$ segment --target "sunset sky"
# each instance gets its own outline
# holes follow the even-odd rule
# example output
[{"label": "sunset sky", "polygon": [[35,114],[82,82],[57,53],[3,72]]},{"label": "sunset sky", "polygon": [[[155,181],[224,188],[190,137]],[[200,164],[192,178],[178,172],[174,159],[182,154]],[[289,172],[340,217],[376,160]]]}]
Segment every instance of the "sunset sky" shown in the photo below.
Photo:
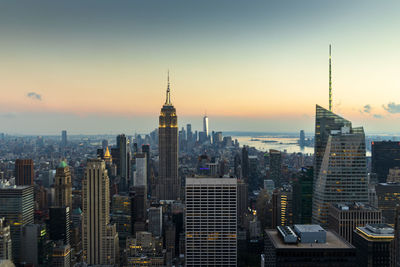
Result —
[{"label": "sunset sky", "polygon": [[328,46],[332,43],[333,83],[333,111],[365,128],[367,133],[400,131],[400,1],[339,0],[331,1],[312,0],[304,1],[235,1],[229,0],[207,1],[184,0],[112,1],[93,0],[81,1],[27,0],[23,1],[0,1],[0,132],[27,134],[57,134],[64,128],[72,134],[87,133],[145,133],[157,127],[159,111],[165,99],[167,73],[170,69],[172,101],[177,110],[180,127],[192,122],[194,130],[201,128],[201,118],[206,111],[212,130],[296,132],[303,128],[309,133],[313,133],[315,104],[328,106]]}]

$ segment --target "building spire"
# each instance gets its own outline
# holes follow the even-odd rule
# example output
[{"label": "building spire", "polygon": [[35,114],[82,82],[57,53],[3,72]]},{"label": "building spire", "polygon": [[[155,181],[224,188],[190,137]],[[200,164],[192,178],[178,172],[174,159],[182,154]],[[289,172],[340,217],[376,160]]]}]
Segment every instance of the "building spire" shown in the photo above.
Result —
[{"label": "building spire", "polygon": [[331,43],[329,46],[329,111],[332,111],[332,83],[331,66]]},{"label": "building spire", "polygon": [[167,84],[166,99],[165,105],[171,105],[170,92],[170,84],[169,75],[169,71],[168,69]]}]

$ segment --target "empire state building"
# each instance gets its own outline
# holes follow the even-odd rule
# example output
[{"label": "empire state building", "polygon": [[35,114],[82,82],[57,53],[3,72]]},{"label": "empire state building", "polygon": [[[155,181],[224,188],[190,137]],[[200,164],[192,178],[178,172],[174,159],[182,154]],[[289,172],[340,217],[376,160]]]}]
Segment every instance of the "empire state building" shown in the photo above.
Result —
[{"label": "empire state building", "polygon": [[168,84],[166,94],[166,100],[161,110],[159,118],[159,176],[156,185],[156,195],[158,200],[176,200],[180,198],[180,184],[178,174],[178,127],[176,111],[171,102],[169,76],[168,74]]}]

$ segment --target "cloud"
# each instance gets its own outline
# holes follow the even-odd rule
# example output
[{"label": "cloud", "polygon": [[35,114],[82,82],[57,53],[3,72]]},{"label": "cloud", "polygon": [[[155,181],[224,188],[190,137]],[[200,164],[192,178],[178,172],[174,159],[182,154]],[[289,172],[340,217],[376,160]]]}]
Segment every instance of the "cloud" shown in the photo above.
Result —
[{"label": "cloud", "polygon": [[388,112],[393,114],[396,113],[400,113],[400,104],[395,104],[395,102],[390,102],[385,106],[386,105],[382,105],[383,109],[384,109]]},{"label": "cloud", "polygon": [[373,114],[373,117],[378,119],[382,119],[384,117],[382,115],[378,114]]},{"label": "cloud", "polygon": [[27,95],[27,97],[32,99],[41,101],[42,100],[42,96],[39,94],[35,92],[28,92]]},{"label": "cloud", "polygon": [[363,107],[363,112],[366,113],[370,113],[372,108],[371,105],[368,104]]}]

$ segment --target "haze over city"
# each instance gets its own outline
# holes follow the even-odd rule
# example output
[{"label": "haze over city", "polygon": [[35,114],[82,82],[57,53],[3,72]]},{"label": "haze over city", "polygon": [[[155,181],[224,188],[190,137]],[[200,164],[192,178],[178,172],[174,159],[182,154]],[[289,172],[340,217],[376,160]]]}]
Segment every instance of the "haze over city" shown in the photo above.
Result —
[{"label": "haze over city", "polygon": [[332,45],[333,111],[365,127],[367,133],[395,132],[400,130],[399,67],[400,62],[398,29],[400,25],[399,1],[287,1],[283,3],[275,1],[157,1],[84,1],[9,1],[0,3],[0,29],[2,33],[2,45],[0,66],[2,95],[0,102],[0,122],[5,132],[16,134],[54,134],[65,128],[72,134],[87,133],[147,132],[156,128],[160,105],[163,100],[168,68],[171,74],[172,100],[180,117],[179,125],[183,126],[189,121],[200,128],[202,116],[206,113],[210,118],[210,127],[225,131],[298,132],[301,128],[311,133],[314,126],[315,103],[328,107],[328,44]]}]

